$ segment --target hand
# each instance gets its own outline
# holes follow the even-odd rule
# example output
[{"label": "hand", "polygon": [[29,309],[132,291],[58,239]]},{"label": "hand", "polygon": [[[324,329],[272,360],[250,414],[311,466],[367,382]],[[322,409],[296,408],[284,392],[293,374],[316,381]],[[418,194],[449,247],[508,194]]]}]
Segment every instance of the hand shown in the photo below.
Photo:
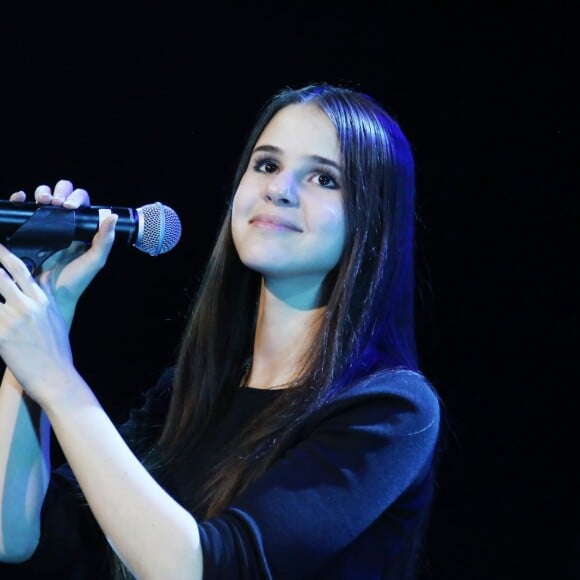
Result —
[{"label": "hand", "polygon": [[41,403],[40,399],[56,387],[62,390],[68,380],[74,373],[74,369],[68,336],[68,326],[61,314],[49,289],[47,293],[39,286],[23,261],[0,244],[0,290],[0,356],[21,385],[31,397]]},{"label": "hand", "polygon": [[[57,308],[70,328],[78,300],[90,283],[105,264],[113,245],[117,216],[113,214],[104,219],[89,246],[82,242],[74,241],[69,247],[50,256],[42,265],[37,282],[52,297]],[[52,191],[48,185],[41,185],[36,188],[34,195],[36,203],[61,206],[72,209],[90,205],[90,199],[87,190],[75,188],[69,180],[59,180]],[[10,195],[10,201],[21,202],[26,201],[26,194],[21,190]]]}]

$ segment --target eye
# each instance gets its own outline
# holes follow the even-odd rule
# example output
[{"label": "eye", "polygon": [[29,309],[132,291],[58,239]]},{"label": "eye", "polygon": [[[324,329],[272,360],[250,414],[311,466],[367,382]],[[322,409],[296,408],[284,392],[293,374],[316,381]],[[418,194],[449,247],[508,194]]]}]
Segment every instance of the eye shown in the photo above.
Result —
[{"label": "eye", "polygon": [[317,183],[324,188],[329,189],[340,189],[339,178],[331,173],[328,169],[324,168],[315,168],[313,175],[313,180]]},{"label": "eye", "polygon": [[277,161],[271,158],[259,158],[254,161],[253,167],[255,171],[269,174],[274,173],[278,170],[278,165]]}]

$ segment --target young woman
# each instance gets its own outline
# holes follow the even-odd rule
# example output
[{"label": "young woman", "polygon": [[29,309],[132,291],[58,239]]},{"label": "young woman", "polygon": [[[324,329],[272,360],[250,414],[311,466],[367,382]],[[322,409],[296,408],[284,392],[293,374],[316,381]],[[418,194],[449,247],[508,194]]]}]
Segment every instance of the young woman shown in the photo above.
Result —
[{"label": "young woman", "polygon": [[[115,215],[104,220],[89,248],[76,243],[48,259],[35,279],[15,255],[0,245],[0,354],[7,365],[0,393],[0,559],[45,575],[52,572],[63,578],[192,578],[357,579],[418,577],[433,491],[440,435],[440,403],[434,390],[418,368],[414,334],[414,165],[410,145],[395,120],[373,98],[359,91],[322,83],[278,92],[264,107],[242,153],[227,213],[190,312],[175,365],[165,371],[127,423],[116,429],[74,365],[68,335],[77,302],[92,279],[105,264],[114,239]],[[34,200],[72,208],[90,204],[87,192],[62,179],[54,188],[38,186]],[[62,467],[50,469],[49,432],[53,431],[67,460]],[[10,197],[13,201],[25,200],[24,191]]]}]

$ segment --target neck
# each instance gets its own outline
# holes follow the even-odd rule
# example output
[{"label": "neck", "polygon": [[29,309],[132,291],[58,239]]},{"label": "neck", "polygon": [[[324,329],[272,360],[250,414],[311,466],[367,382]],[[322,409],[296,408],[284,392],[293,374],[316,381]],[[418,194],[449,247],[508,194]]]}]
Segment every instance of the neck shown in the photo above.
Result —
[{"label": "neck", "polygon": [[[304,307],[304,300],[284,300],[264,287],[261,292],[254,344],[252,364],[247,380],[247,385],[258,388],[286,387],[300,375],[304,357],[307,353],[314,337],[318,330],[326,307]],[[301,307],[295,306],[298,301]]]}]

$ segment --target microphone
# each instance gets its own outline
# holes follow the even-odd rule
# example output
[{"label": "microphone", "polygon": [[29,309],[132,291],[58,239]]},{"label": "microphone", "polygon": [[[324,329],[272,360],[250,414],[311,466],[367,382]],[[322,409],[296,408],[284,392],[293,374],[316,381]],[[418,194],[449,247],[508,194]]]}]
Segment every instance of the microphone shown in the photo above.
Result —
[{"label": "microphone", "polygon": [[57,251],[66,247],[73,241],[90,242],[97,231],[101,222],[107,215],[114,213],[119,216],[115,228],[115,244],[130,245],[141,251],[153,256],[167,252],[174,248],[181,236],[181,221],[173,209],[158,202],[151,203],[135,209],[126,207],[100,206],[81,207],[77,209],[68,209],[61,206],[43,205],[32,202],[15,202],[0,200],[0,238],[3,244],[24,261],[31,271],[35,271],[45,259]]}]

